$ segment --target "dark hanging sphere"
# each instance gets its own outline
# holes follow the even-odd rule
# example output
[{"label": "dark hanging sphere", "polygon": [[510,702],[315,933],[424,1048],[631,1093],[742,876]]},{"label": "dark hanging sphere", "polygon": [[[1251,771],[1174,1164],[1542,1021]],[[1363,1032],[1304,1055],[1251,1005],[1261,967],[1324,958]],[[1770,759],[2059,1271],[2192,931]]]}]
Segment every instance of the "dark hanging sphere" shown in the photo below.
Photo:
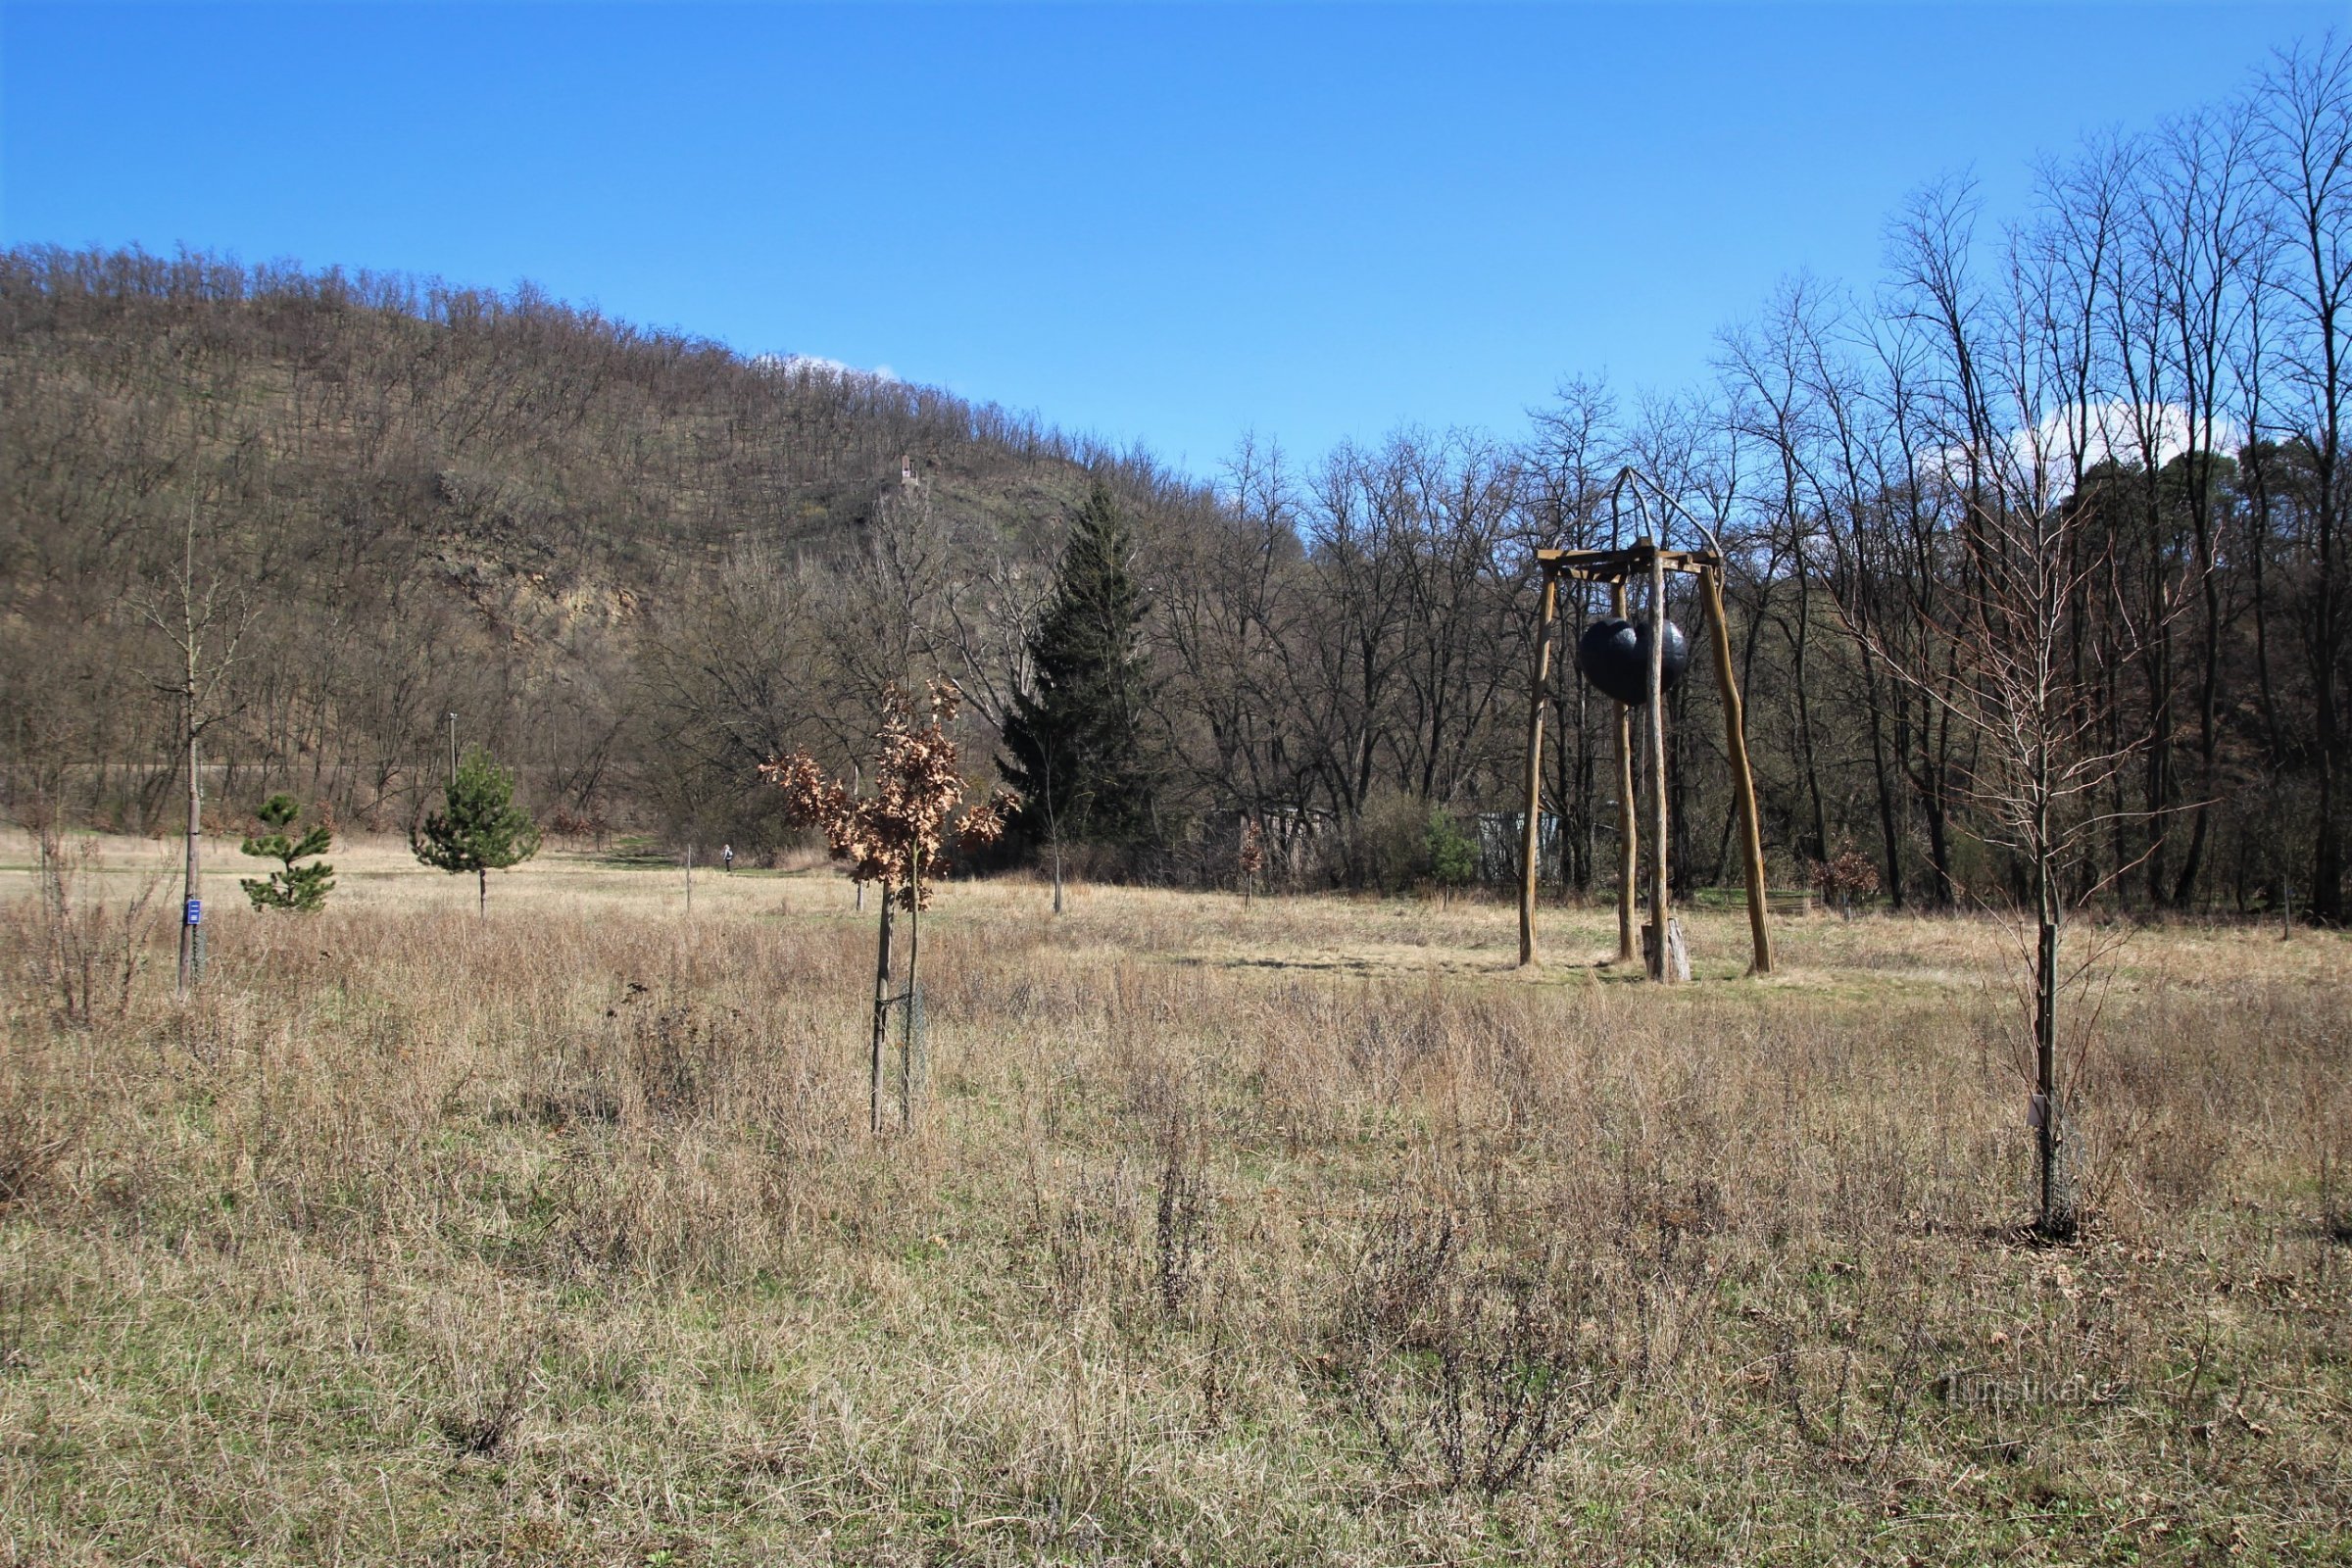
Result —
[{"label": "dark hanging sphere", "polygon": [[[1591,623],[1579,638],[1576,651],[1577,666],[1600,692],[1618,701],[1637,706],[1647,701],[1647,670],[1651,640],[1648,620],[1636,623],[1613,617]],[[1671,693],[1688,666],[1689,649],[1684,633],[1670,620],[1666,620],[1661,672],[1663,688]]]}]

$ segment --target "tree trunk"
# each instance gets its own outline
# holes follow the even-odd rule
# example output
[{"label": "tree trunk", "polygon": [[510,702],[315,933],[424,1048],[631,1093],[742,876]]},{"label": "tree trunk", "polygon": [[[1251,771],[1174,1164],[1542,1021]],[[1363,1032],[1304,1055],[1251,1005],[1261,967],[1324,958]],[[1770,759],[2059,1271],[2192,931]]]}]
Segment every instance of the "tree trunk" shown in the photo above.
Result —
[{"label": "tree trunk", "polygon": [[919,1019],[918,979],[921,884],[921,856],[919,848],[913,854],[913,881],[915,907],[909,910],[909,939],[900,1054],[900,1104],[902,1132],[912,1130],[920,1083],[923,1075],[922,1043],[918,1037]]},{"label": "tree trunk", "polygon": [[1719,579],[1712,569],[1701,572],[1700,585],[1724,713],[1726,732],[1726,753],[1741,845],[1741,863],[1751,928],[1751,974],[1770,974],[1774,968],[1767,917],[1765,871],[1753,780],[1745,740],[1742,700],[1734,676],[1728,638],[1729,629]]},{"label": "tree trunk", "polygon": [[1871,747],[1873,779],[1882,842],[1884,882],[1891,907],[1899,912],[1904,906],[1904,892],[1894,794],[1888,776],[1880,691],[1875,661],[1869,647],[1863,647],[1862,654]]},{"label": "tree trunk", "polygon": [[186,694],[188,720],[187,765],[188,773],[187,815],[177,986],[178,995],[186,996],[201,977],[203,955],[200,895],[201,833],[201,784],[198,732],[195,724],[193,660]]},{"label": "tree trunk", "polygon": [[2218,699],[2222,611],[2219,580],[2213,563],[2209,528],[2200,513],[2197,526],[2198,558],[2205,612],[2202,642],[2199,700],[2199,800],[2193,817],[2189,841],[2173,894],[2174,905],[2184,906],[2193,899],[2208,845],[2210,808],[2218,793]]},{"label": "tree trunk", "polygon": [[2037,922],[2036,961],[2034,978],[2035,1125],[2039,1195],[2038,1234],[2050,1241],[2073,1240],[2078,1222],[2069,1168],[2071,1150],[2067,1147],[2064,1109],[2057,1079],[2058,956],[2061,913],[2054,853],[2050,847],[2045,769],[2045,788],[2034,854]]}]

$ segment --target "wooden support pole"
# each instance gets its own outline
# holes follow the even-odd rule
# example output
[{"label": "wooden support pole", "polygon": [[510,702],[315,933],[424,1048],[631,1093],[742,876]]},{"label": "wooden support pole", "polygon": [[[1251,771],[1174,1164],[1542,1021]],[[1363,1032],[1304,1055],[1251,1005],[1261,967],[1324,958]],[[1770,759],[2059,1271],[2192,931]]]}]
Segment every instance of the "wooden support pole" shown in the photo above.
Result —
[{"label": "wooden support pole", "polygon": [[1743,707],[1737,685],[1719,573],[1710,569],[1699,576],[1714,657],[1714,662],[1725,717],[1727,753],[1732,774],[1743,860],[1751,937],[1752,959],[1749,972],[1759,975],[1773,972],[1773,959],[1768,922],[1765,873],[1752,770],[1744,739]]},{"label": "wooden support pole", "polygon": [[1660,983],[1673,984],[1677,977],[1670,950],[1670,909],[1669,899],[1666,716],[1664,712],[1663,664],[1665,611],[1665,560],[1654,552],[1649,559],[1649,610],[1652,630],[1646,675],[1651,803],[1650,914],[1653,929],[1649,964],[1649,977]]},{"label": "wooden support pole", "polygon": [[878,1136],[884,1129],[884,1069],[887,1047],[888,1023],[891,1008],[893,887],[887,880],[882,884],[869,1068],[869,1130]]},{"label": "wooden support pole", "polygon": [[[1615,701],[1614,751],[1617,780],[1619,845],[1618,906],[1619,948],[1616,961],[1629,964],[1638,956],[1636,888],[1640,873],[1640,845],[1631,708]],[[1628,593],[1623,580],[1611,583],[1611,612],[1618,620],[1626,619],[1629,610]]]},{"label": "wooden support pole", "polygon": [[1538,893],[1542,745],[1557,595],[1556,577],[1548,568],[1544,573],[1531,697],[1526,771],[1526,814],[1523,828],[1519,921],[1519,965],[1526,968],[1536,963],[1535,922]]}]

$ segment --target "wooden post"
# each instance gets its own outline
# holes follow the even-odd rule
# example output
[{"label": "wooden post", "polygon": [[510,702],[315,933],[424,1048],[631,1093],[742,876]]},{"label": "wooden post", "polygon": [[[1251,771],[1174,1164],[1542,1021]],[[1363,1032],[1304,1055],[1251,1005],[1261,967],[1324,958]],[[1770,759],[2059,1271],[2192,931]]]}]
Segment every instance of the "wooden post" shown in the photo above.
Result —
[{"label": "wooden post", "polygon": [[1539,864],[1542,743],[1558,582],[1552,570],[1544,568],[1530,705],[1526,776],[1526,814],[1523,828],[1519,918],[1520,922],[1519,964],[1524,968],[1536,964],[1535,927]]},{"label": "wooden post", "polygon": [[1718,571],[1709,567],[1699,573],[1704,608],[1714,648],[1714,664],[1725,715],[1727,754],[1731,768],[1743,859],[1752,946],[1751,974],[1770,974],[1774,968],[1768,924],[1765,874],[1752,772],[1744,738],[1742,701],[1738,690],[1729,642],[1729,630]]},{"label": "wooden post", "polygon": [[893,888],[886,880],[882,885],[869,1069],[869,1129],[878,1136],[883,1130],[884,1070],[891,998]]},{"label": "wooden post", "polygon": [[1677,978],[1670,951],[1670,910],[1668,889],[1668,816],[1663,671],[1665,610],[1665,559],[1655,548],[1649,554],[1649,611],[1653,628],[1646,674],[1651,800],[1651,828],[1650,911],[1654,934],[1648,961],[1650,978],[1670,985]]},{"label": "wooden post", "polygon": [[913,891],[913,905],[909,912],[909,937],[899,1064],[900,1123],[902,1132],[911,1132],[922,1067],[921,1052],[924,1044],[916,1037],[919,1024],[916,996],[918,983],[920,907],[922,893],[922,858],[919,843],[910,854],[910,886]]},{"label": "wooden post", "polygon": [[[1623,702],[1616,702],[1614,733],[1620,841],[1618,889],[1619,940],[1618,963],[1631,963],[1638,956],[1636,922],[1636,888],[1640,873],[1640,846],[1631,709]],[[1617,619],[1626,619],[1629,610],[1628,591],[1622,579],[1611,582],[1611,612]]]}]

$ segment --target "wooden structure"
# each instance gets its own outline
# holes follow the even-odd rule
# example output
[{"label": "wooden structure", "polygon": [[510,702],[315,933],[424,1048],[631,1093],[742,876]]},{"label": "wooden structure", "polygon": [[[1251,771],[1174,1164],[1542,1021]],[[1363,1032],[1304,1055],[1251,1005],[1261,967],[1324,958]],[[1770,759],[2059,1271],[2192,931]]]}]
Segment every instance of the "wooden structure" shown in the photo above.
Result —
[{"label": "wooden structure", "polygon": [[[1537,551],[1543,584],[1528,735],[1526,812],[1521,863],[1520,964],[1536,963],[1535,934],[1544,715],[1557,620],[1560,581],[1608,584],[1614,616],[1628,617],[1630,583],[1646,581],[1652,623],[1663,623],[1667,573],[1696,577],[1725,715],[1727,748],[1735,793],[1751,932],[1751,975],[1773,970],[1764,866],[1753,780],[1744,740],[1743,711],[1731,657],[1721,584],[1722,558],[1717,550],[1667,550],[1645,537],[1623,549]],[[1656,938],[1647,945],[1650,977],[1670,983],[1677,975],[1668,952],[1669,914],[1667,847],[1666,742],[1663,683],[1664,636],[1650,637],[1642,752],[1649,784],[1649,904]],[[1619,888],[1619,961],[1636,956],[1636,899],[1642,832],[1638,822],[1632,708],[1618,702],[1615,726],[1621,858]]]}]

